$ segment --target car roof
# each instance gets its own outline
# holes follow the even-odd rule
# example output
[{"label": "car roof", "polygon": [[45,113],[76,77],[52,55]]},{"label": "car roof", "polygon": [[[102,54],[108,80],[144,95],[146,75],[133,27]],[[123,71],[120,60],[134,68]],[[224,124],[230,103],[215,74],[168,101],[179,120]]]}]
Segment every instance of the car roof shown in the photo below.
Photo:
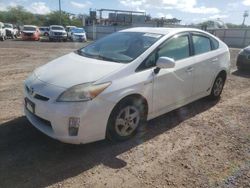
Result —
[{"label": "car roof", "polygon": [[173,28],[157,27],[134,27],[136,28],[131,28],[120,31],[123,32],[135,32],[152,33],[166,35],[171,34],[169,33],[173,34],[175,33],[192,31],[203,32],[203,31],[198,29],[192,28]]}]

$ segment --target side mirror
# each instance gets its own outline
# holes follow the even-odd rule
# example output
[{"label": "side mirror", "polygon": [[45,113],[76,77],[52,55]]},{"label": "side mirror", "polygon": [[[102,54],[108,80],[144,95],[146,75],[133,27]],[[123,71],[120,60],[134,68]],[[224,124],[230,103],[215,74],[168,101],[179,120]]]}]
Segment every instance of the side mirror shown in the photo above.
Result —
[{"label": "side mirror", "polygon": [[175,66],[175,60],[171,58],[167,57],[161,57],[157,60],[156,65],[156,67],[161,69],[165,69],[174,68]]},{"label": "side mirror", "polygon": [[167,69],[175,67],[175,60],[171,58],[165,57],[161,57],[157,60],[156,64],[156,68],[154,69],[154,73],[157,74],[159,73],[160,69]]}]

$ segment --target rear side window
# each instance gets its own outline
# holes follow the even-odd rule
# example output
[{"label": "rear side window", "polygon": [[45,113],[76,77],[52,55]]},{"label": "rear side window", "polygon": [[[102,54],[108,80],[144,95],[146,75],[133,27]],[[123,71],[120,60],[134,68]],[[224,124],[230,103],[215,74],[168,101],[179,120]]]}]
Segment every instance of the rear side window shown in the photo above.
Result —
[{"label": "rear side window", "polygon": [[173,58],[175,61],[180,60],[186,58],[190,56],[189,39],[187,35],[182,35],[184,36],[178,36],[171,39],[166,42],[161,48],[158,52],[158,57],[166,57]]},{"label": "rear side window", "polygon": [[193,40],[194,50],[195,55],[196,55],[208,52],[212,50],[210,39],[207,37],[198,35],[194,35],[192,36]]}]

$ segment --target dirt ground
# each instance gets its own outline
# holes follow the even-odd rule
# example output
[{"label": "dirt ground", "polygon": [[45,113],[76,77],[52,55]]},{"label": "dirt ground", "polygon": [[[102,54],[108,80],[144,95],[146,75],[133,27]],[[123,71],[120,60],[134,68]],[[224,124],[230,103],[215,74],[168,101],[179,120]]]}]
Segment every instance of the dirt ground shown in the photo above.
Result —
[{"label": "dirt ground", "polygon": [[[250,74],[233,71],[229,77],[220,100],[213,102],[206,99],[202,99],[193,103],[148,122],[146,130],[130,140],[122,143],[111,143],[107,141],[101,141],[96,143],[76,146],[61,143],[44,135],[31,126],[27,119],[23,116],[22,107],[23,96],[22,91],[22,85],[25,78],[37,67],[53,59],[76,49],[85,44],[35,42],[5,41],[0,44],[0,170],[0,187],[96,187],[200,187],[250,187]],[[239,49],[231,49],[232,61],[232,70],[235,70],[235,59]]]}]

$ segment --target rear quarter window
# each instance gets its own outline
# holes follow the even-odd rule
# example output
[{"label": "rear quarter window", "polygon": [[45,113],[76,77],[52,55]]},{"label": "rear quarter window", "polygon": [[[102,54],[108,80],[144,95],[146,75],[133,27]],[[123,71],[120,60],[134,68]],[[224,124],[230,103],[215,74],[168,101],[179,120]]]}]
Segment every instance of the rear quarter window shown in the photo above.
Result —
[{"label": "rear quarter window", "polygon": [[216,39],[211,37],[211,40],[210,38],[211,42],[213,51],[214,50],[215,50],[219,48],[219,43]]}]

